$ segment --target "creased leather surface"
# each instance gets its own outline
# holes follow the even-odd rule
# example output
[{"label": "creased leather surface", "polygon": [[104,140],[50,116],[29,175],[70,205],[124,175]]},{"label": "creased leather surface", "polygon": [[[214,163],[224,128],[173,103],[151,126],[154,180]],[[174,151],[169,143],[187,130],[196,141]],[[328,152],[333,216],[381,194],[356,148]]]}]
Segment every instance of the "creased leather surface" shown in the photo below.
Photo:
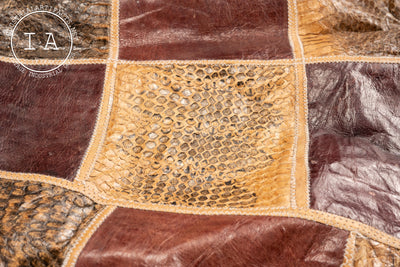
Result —
[{"label": "creased leather surface", "polygon": [[[76,29],[76,35],[73,39],[73,53],[72,58],[105,58],[108,56],[111,1],[107,0],[29,0],[8,1],[0,1],[0,55],[12,57],[10,42],[11,34],[16,22],[12,23],[17,15],[18,19],[31,12],[26,10],[28,8],[34,9],[43,6],[48,6],[50,11],[59,15],[65,20],[71,30]],[[32,43],[37,50],[31,53],[22,50],[18,57],[21,58],[49,58],[48,51],[42,50],[47,39],[40,35],[49,31],[54,34],[57,47],[62,51],[69,48],[69,32],[67,32],[63,23],[52,15],[50,17],[37,14],[36,15],[23,20],[26,24],[23,30],[14,32],[17,37],[26,44],[20,47],[28,47],[28,39],[24,36],[23,32],[32,32],[37,34],[32,39]],[[66,55],[63,51],[57,56],[64,59]],[[52,59],[57,58],[56,54],[52,54]]]},{"label": "creased leather surface", "polygon": [[400,28],[400,2],[395,0],[298,0],[299,19],[299,33],[302,40],[306,56],[356,55],[387,56],[396,56],[400,54],[400,45],[398,33]]},{"label": "creased leather surface", "polygon": [[61,266],[66,252],[70,245],[77,235],[87,224],[90,220],[102,207],[81,194],[60,187],[38,182],[20,181],[13,181],[0,178],[0,266]]},{"label": "creased leather surface", "polygon": [[288,58],[292,56],[288,35],[288,22],[287,1],[281,0],[261,0],[243,1],[239,0],[227,1],[202,0],[198,1],[192,0],[174,0],[170,1],[154,0],[133,1],[129,0],[120,0],[120,58],[136,60],[185,59],[271,59]]},{"label": "creased leather surface", "polygon": [[309,158],[311,173],[311,207],[317,209],[333,213],[369,224],[397,237],[400,237],[400,116],[400,87],[399,66],[395,64],[342,63],[310,64],[307,68],[309,109],[310,153]]},{"label": "creased leather surface", "polygon": [[375,241],[360,235],[357,235],[355,242],[355,251],[353,261],[354,267],[371,267],[378,266],[393,267],[400,266],[400,250],[381,243]]},{"label": "creased leather surface", "polygon": [[348,232],[314,222],[293,218],[246,216],[202,216],[146,211],[122,208],[117,208],[106,220],[93,236],[79,257],[77,267],[100,266],[268,266],[339,266],[342,262],[344,249]]},{"label": "creased leather surface", "polygon": [[290,66],[216,65],[204,65],[200,64],[186,65],[170,64],[172,65],[121,65],[118,69],[114,105],[105,143],[87,183],[94,186],[103,197],[146,203],[162,203],[176,205],[210,206],[219,207],[288,206],[290,193],[291,154],[294,140],[294,68]]},{"label": "creased leather surface", "polygon": [[40,173],[65,178],[72,180],[84,154],[93,131],[102,90],[105,69],[104,65],[72,65],[58,75],[44,80],[30,77],[27,72],[22,73],[12,64],[0,63],[0,169],[8,171]]}]

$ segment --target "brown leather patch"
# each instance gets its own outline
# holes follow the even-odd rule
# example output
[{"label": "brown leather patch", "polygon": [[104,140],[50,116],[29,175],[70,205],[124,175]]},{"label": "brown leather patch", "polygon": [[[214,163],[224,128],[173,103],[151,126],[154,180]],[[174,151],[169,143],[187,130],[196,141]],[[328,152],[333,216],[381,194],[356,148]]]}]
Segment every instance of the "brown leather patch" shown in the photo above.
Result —
[{"label": "brown leather patch", "polygon": [[307,64],[310,145],[309,159],[311,174],[311,207],[353,219],[372,226],[400,238],[400,208],[398,204],[400,200],[399,176],[400,172],[400,88],[399,65],[393,64],[346,63]]},{"label": "brown leather patch", "polygon": [[315,222],[294,218],[251,216],[213,216],[191,215],[135,210],[136,209],[118,208],[111,214],[94,234],[82,252],[78,260],[77,266],[81,267],[88,266],[339,266],[342,262],[348,232]]},{"label": "brown leather patch", "polygon": [[28,181],[13,181],[0,178],[0,266],[61,266],[66,253],[72,242],[102,207],[81,194],[56,186],[43,183]]},{"label": "brown leather patch", "polygon": [[105,69],[105,65],[71,65],[54,77],[43,79],[34,78],[30,77],[28,72],[22,73],[12,64],[0,63],[0,70],[2,74],[0,78],[0,169],[7,171],[40,173],[72,180],[79,166],[92,135],[102,91]]},{"label": "brown leather patch", "polygon": [[288,38],[288,12],[287,1],[283,0],[222,1],[206,0],[197,1],[191,0],[153,1],[147,0],[141,1],[121,0],[120,5],[120,58],[138,60],[183,59],[271,59],[292,58],[292,53]]}]

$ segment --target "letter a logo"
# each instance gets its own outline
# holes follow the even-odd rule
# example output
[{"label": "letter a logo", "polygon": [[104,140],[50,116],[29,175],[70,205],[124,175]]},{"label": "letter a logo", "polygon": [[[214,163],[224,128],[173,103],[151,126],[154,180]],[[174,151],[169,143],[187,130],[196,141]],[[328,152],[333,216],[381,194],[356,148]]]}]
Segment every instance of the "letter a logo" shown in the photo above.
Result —
[{"label": "letter a logo", "polygon": [[[49,50],[48,46],[51,45],[55,46],[54,47],[53,50],[57,50],[60,48],[58,48],[54,39],[54,37],[52,33],[47,33],[45,34],[49,36],[48,37],[45,48],[43,49],[45,50]],[[49,40],[51,39],[52,41]]]}]

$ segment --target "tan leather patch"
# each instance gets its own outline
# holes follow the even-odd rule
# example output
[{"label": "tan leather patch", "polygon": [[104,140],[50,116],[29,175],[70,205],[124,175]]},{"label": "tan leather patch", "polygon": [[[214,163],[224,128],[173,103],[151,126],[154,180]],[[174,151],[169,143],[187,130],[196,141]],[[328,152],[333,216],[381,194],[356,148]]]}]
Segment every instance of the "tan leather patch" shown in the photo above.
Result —
[{"label": "tan leather patch", "polygon": [[400,250],[381,243],[365,237],[358,235],[356,238],[355,249],[355,253],[353,262],[355,267],[374,266],[400,266]]},{"label": "tan leather patch", "polygon": [[291,165],[295,131],[295,90],[292,83],[295,79],[293,66],[262,66],[248,65],[198,64],[186,65],[173,64],[169,65],[122,65],[118,66],[115,96],[111,119],[103,149],[87,182],[98,190],[102,197],[109,199],[129,200],[141,203],[160,203],[178,205],[225,207],[289,206]]},{"label": "tan leather patch", "polygon": [[398,31],[400,27],[398,7],[394,3],[394,1],[371,1],[357,0],[353,1],[343,0],[334,1],[330,0],[302,0],[298,2],[299,24],[299,34],[303,43],[305,56],[311,57],[341,55],[354,56],[358,55],[363,56],[392,56],[399,55],[400,51],[400,45],[398,41]]}]

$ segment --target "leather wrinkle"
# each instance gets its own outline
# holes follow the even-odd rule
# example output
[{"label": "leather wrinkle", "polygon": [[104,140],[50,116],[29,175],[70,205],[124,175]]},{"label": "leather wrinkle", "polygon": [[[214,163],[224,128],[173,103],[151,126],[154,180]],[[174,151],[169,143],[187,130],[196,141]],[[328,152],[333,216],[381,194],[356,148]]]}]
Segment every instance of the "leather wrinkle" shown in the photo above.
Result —
[{"label": "leather wrinkle", "polygon": [[315,57],[339,55],[346,55],[351,56],[355,55],[376,56],[398,56],[400,49],[398,38],[398,31],[400,27],[399,12],[399,2],[392,0],[339,0],[335,1],[329,0],[299,0],[298,5],[300,22],[299,29],[300,36],[302,40],[306,56],[311,57]]},{"label": "leather wrinkle", "polygon": [[135,1],[123,0],[120,4],[120,59],[139,60],[154,60],[173,59],[177,60],[218,59],[274,59],[293,58],[288,37],[287,2],[282,0],[224,1],[203,0],[199,1],[188,0],[156,1]]},{"label": "leather wrinkle", "polygon": [[123,208],[117,208],[97,230],[80,255],[76,266],[108,266],[112,264],[116,266],[259,266],[339,266],[343,259],[344,249],[348,232],[310,221],[293,218],[253,216],[202,216],[138,210]]},{"label": "leather wrinkle", "polygon": [[22,73],[12,64],[6,63],[0,63],[1,76],[0,82],[0,169],[5,171],[39,173],[73,180],[91,138],[101,97],[104,78],[98,78],[104,76],[105,65],[74,65],[68,66],[68,70],[45,80],[39,79],[29,76],[28,72]]},{"label": "leather wrinkle", "polygon": [[398,105],[400,98],[400,82],[397,64],[353,63],[344,63],[307,64],[309,113],[310,148],[309,157],[311,184],[311,207],[359,221],[379,229],[396,237],[400,237],[400,189],[398,180],[400,153],[400,126],[399,122],[400,112]]}]

